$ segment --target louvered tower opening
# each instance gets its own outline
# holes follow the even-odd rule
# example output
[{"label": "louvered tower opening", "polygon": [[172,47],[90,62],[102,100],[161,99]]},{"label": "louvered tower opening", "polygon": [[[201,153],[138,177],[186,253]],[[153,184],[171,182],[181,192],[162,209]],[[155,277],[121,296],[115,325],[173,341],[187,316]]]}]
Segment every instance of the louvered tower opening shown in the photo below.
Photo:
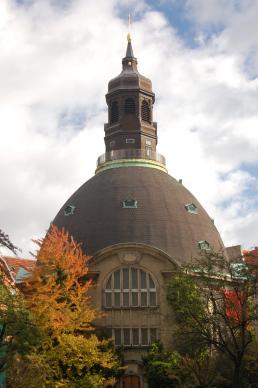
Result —
[{"label": "louvered tower opening", "polygon": [[119,112],[118,103],[119,102],[116,101],[112,102],[111,107],[110,118],[110,122],[111,124],[117,122],[118,122],[119,118]]},{"label": "louvered tower opening", "polygon": [[141,107],[141,116],[142,120],[149,123],[151,122],[151,118],[150,109],[148,102],[145,100],[143,100]]},{"label": "louvered tower opening", "polygon": [[128,98],[125,100],[124,111],[127,115],[128,113],[130,114],[135,113],[136,109],[135,108],[135,102],[133,98]]}]

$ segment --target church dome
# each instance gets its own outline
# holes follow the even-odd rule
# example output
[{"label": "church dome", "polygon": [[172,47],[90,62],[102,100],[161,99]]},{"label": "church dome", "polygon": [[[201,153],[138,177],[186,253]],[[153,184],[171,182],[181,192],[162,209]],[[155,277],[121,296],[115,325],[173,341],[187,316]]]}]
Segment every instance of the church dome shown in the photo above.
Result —
[{"label": "church dome", "polygon": [[218,252],[224,245],[212,220],[194,196],[180,183],[166,173],[155,168],[133,167],[111,168],[98,173],[78,189],[62,207],[53,222],[59,228],[63,227],[73,236],[76,241],[81,242],[84,250],[89,255],[93,255],[105,248],[119,244],[143,244],[154,248],[167,254],[178,263],[183,263],[200,254],[199,250],[205,243]]},{"label": "church dome", "polygon": [[104,125],[106,153],[98,158],[98,164],[95,176],[80,187],[62,207],[53,222],[60,228],[64,227],[76,240],[81,243],[86,254],[95,255],[103,249],[121,244],[139,244],[153,248],[169,256],[178,263],[185,263],[200,254],[200,249],[213,249],[218,252],[224,247],[214,223],[194,196],[179,182],[167,174],[164,157],[156,152],[157,138],[157,125],[153,120],[153,105],[156,97],[152,91],[151,81],[139,74],[137,68],[137,60],[134,56],[129,35],[126,54],[122,61],[122,71],[120,75],[109,82],[108,92],[106,98],[108,109],[108,122]]}]

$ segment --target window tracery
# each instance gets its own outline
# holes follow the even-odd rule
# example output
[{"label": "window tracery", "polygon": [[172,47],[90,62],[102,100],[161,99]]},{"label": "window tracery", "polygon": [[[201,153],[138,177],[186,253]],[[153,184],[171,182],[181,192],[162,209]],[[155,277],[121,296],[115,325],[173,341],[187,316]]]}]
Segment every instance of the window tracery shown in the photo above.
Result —
[{"label": "window tracery", "polygon": [[130,267],[126,267],[114,271],[107,279],[104,290],[104,306],[107,308],[118,308],[157,307],[157,293],[156,286],[150,274],[139,268]]},{"label": "window tracery", "polygon": [[157,341],[158,337],[158,332],[157,328],[137,327],[130,328],[126,327],[120,328],[119,326],[114,328],[108,328],[107,333],[109,337],[113,338],[115,346],[124,346],[143,347],[150,346],[151,343]]}]

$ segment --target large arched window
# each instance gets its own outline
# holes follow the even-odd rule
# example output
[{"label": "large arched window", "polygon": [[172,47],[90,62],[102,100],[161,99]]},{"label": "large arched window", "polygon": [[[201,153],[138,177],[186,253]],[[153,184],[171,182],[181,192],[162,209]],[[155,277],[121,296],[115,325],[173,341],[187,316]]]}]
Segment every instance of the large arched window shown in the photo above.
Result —
[{"label": "large arched window", "polygon": [[153,307],[157,306],[157,294],[156,287],[151,275],[141,269],[132,267],[125,267],[127,268],[122,268],[115,271],[109,276],[106,282],[104,290],[104,306],[107,308],[125,308],[148,307]]},{"label": "large arched window", "polygon": [[118,103],[119,102],[116,101],[112,102],[110,112],[110,122],[111,124],[117,122],[119,119],[119,110]]},{"label": "large arched window", "polygon": [[135,113],[135,102],[133,98],[128,98],[125,100],[124,111],[126,114],[131,113]]},{"label": "large arched window", "polygon": [[151,118],[150,109],[148,102],[145,100],[143,100],[141,106],[141,116],[142,120],[149,123],[151,122]]}]

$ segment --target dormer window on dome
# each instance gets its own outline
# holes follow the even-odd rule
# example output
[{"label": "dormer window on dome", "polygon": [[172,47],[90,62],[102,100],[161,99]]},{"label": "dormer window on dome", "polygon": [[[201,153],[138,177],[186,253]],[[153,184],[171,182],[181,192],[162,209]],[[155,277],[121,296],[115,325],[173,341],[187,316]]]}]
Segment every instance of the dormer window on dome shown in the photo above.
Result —
[{"label": "dormer window on dome", "polygon": [[127,199],[122,202],[122,207],[125,208],[136,208],[138,207],[138,203],[137,200],[133,199]]},{"label": "dormer window on dome", "polygon": [[193,203],[189,203],[185,205],[185,209],[190,213],[194,214],[198,214],[198,210],[195,204]]},{"label": "dormer window on dome", "polygon": [[66,216],[70,216],[74,214],[75,212],[75,206],[73,205],[68,205],[64,210],[64,215]]},{"label": "dormer window on dome", "polygon": [[212,249],[210,247],[209,241],[208,243],[206,240],[202,240],[198,242],[199,249],[204,250],[208,250]]}]

